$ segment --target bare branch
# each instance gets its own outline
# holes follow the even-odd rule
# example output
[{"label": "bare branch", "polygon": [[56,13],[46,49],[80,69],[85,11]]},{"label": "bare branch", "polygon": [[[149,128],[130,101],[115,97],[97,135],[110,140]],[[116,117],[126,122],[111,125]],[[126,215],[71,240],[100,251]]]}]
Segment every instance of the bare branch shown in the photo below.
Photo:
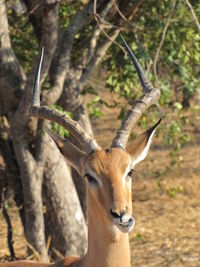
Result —
[{"label": "bare branch", "polygon": [[157,75],[157,62],[159,58],[159,54],[161,49],[164,42],[164,41],[167,31],[171,18],[173,14],[176,3],[177,0],[174,0],[172,3],[171,9],[169,15],[165,26],[162,34],[161,40],[157,49],[156,54],[154,60],[153,68],[154,70],[154,74],[156,78],[156,80],[158,80]]},{"label": "bare branch", "polygon": [[[124,53],[126,53],[125,49],[115,41],[120,31],[120,28],[115,26],[111,25],[114,29],[113,28],[110,34],[109,34],[104,30],[104,26],[99,19],[100,18],[104,15],[104,13],[100,13],[100,15],[96,13],[96,1],[94,1],[94,14],[96,17],[97,22],[99,27],[96,32],[95,32],[93,37],[95,42],[92,47],[93,49],[92,53],[94,54],[92,58],[90,54],[89,60],[90,58],[90,60],[84,70],[82,76],[80,80],[80,87],[82,87],[85,83],[90,75],[92,70],[101,60],[105,54],[107,50],[113,43],[119,46],[122,51],[123,49]],[[107,38],[106,39],[100,46],[97,50],[96,52],[95,48],[95,45],[97,45],[97,40],[98,36],[102,31]],[[134,10],[138,8],[138,4],[133,8]],[[91,42],[93,42],[93,39],[91,39]],[[113,2],[113,1],[114,0],[110,1]],[[132,11],[131,14],[133,13]]]},{"label": "bare branch", "polygon": [[[26,244],[29,249],[30,249],[33,254],[37,259],[38,261],[42,261],[41,257],[35,248],[26,240]],[[31,256],[32,258],[32,255]]]},{"label": "bare branch", "polygon": [[[101,16],[97,13],[97,0],[94,0],[94,17],[102,32],[106,37],[108,39],[113,43],[115,43],[120,49],[124,51],[124,48],[119,44],[114,40],[116,39],[111,38],[107,32],[105,31],[103,26],[102,25],[102,20]],[[106,23],[112,26],[114,26],[107,22]],[[103,19],[103,21],[105,25],[105,21]],[[118,28],[117,26],[116,28]]]},{"label": "bare branch", "polygon": [[105,40],[102,45],[98,48],[95,54],[91,59],[90,61],[87,65],[83,72],[82,76],[80,80],[80,84],[82,87],[87,80],[91,73],[91,72],[95,66],[97,66],[105,54],[108,49],[114,42],[114,41],[117,37],[120,31],[119,29],[115,29],[109,37],[109,39],[105,39]]},{"label": "bare branch", "polygon": [[[97,23],[97,28],[94,32],[89,44],[88,49],[87,57],[86,62],[88,63],[91,59],[93,56],[94,55],[97,44],[97,41],[102,30]],[[106,6],[100,14],[101,17],[104,18],[105,18],[105,17],[108,13],[112,7],[113,5],[113,0],[110,0],[107,4]],[[103,26],[102,24],[102,28],[104,28]]]},{"label": "bare branch", "polygon": [[145,94],[143,96],[140,100],[137,100],[129,110],[126,116],[123,120],[119,129],[116,134],[115,138],[113,139],[111,147],[119,147],[125,150],[128,139],[128,138],[133,127],[139,118],[142,114],[147,108],[155,103],[156,103],[160,96],[160,91],[156,88],[153,87],[146,77],[142,69],[134,55],[123,38],[122,39],[122,40],[133,63],[134,64]]},{"label": "bare branch", "polygon": [[199,31],[200,33],[200,25],[195,13],[193,8],[190,2],[188,1],[190,0],[185,0],[185,2],[189,9],[196,24]]},{"label": "bare branch", "polygon": [[37,4],[27,13],[30,15],[34,13],[41,5],[42,4]]},{"label": "bare branch", "polygon": [[122,2],[126,8],[125,8],[126,10],[127,11],[122,13],[125,14],[125,18],[126,17],[128,21],[127,21],[130,26],[131,26],[130,23],[130,22],[138,11],[142,4],[143,0],[137,0],[135,4],[133,5],[131,9],[130,9],[129,5],[127,5],[125,1],[122,1]]},{"label": "bare branch", "polygon": [[[111,39],[109,35],[105,30],[106,27],[108,27],[111,29],[122,29],[122,27],[127,25],[132,28],[133,26],[131,22],[130,24],[130,21],[138,10],[142,3],[142,0],[138,0],[133,6],[131,10],[130,7],[127,11],[127,13],[126,17],[123,15],[116,3],[116,0],[112,0],[115,7],[115,9],[118,13],[120,17],[118,19],[117,25],[112,24],[104,19],[101,15],[97,13],[97,0],[94,0],[94,17],[102,32],[106,37],[107,38],[111,41]],[[112,41],[125,53],[126,53],[125,48],[115,41]],[[124,5],[127,6],[126,3],[126,1],[123,1]]]},{"label": "bare branch", "polygon": [[97,44],[97,41],[101,32],[101,28],[98,26],[97,30],[96,28],[95,30],[89,44],[88,49],[87,55],[86,64],[90,61],[93,56],[94,55]]},{"label": "bare branch", "polygon": [[120,10],[116,2],[116,0],[113,0],[114,5],[117,11],[123,20],[127,21],[127,19]]},{"label": "bare branch", "polygon": [[62,41],[56,70],[55,71],[55,76],[52,89],[48,91],[46,95],[44,95],[44,101],[47,105],[52,104],[52,100],[53,98],[54,103],[58,100],[61,95],[66,75],[70,70],[71,60],[71,49],[72,51],[74,37],[77,32],[85,26],[93,12],[93,2],[90,1],[72,20],[69,25],[64,32]]}]

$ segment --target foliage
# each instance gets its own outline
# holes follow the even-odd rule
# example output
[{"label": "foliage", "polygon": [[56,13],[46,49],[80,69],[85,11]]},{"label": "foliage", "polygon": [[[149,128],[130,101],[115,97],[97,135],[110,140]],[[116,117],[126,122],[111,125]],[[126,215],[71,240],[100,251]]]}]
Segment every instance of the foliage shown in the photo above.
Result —
[{"label": "foliage", "polygon": [[59,17],[61,29],[64,29],[69,25],[70,21],[75,14],[76,14],[78,8],[79,10],[80,8],[81,2],[79,1],[72,1],[71,5],[63,3],[60,4],[59,13]]},{"label": "foliage", "polygon": [[[165,142],[172,147],[171,155],[173,164],[182,161],[178,152],[182,145],[190,141],[190,133],[184,130],[188,122],[184,115],[185,109],[188,108],[192,99],[200,98],[200,80],[198,79],[200,72],[199,62],[200,60],[200,34],[193,19],[189,10],[184,1],[178,0],[161,50],[157,64],[157,69],[159,81],[157,81],[153,71],[153,63],[155,55],[161,39],[162,33],[172,5],[172,0],[163,0],[161,1],[152,0],[144,2],[128,27],[126,33],[121,33],[137,57],[143,69],[148,70],[147,75],[154,85],[159,86],[161,93],[160,104],[165,113],[169,113],[173,112],[173,119],[166,119],[167,126],[162,127]],[[118,46],[112,45],[107,52],[107,56],[102,66],[106,68],[107,76],[106,85],[109,90],[124,97],[130,105],[135,99],[141,96],[141,88],[134,67],[131,63],[129,57],[125,56]],[[17,57],[27,73],[30,69],[33,61],[37,54],[37,40],[30,22],[28,24],[28,14],[24,13],[22,16],[18,16],[10,4],[8,11],[8,16],[10,28],[12,44]],[[84,5],[82,1],[72,1],[67,4],[61,1],[59,11],[59,19],[61,31],[67,27],[75,14],[83,9]],[[75,38],[77,40],[76,49],[73,50],[73,56],[75,64],[81,64],[80,59],[80,54],[84,53],[82,40],[86,40],[90,37],[94,30],[94,24],[90,23],[82,32],[77,34]],[[87,87],[83,93],[92,93],[96,95],[87,105],[90,117],[102,117],[101,105],[106,104],[91,87]],[[149,115],[144,114],[139,122],[141,128],[145,128],[149,125],[152,125],[152,116],[149,123]],[[190,1],[198,18],[200,17],[200,2],[194,0]],[[159,115],[157,108],[152,108],[154,122]],[[123,107],[118,119],[122,119],[125,116],[127,107]],[[53,129],[63,135],[68,135],[57,126],[53,125]],[[134,5],[134,1],[130,1],[130,5]],[[121,43],[120,37],[116,41]],[[48,80],[45,85],[48,89]],[[199,113],[195,111],[196,116]]]},{"label": "foliage", "polygon": [[[177,96],[177,91],[181,92],[183,98],[191,99],[195,93],[200,91],[200,82],[197,78],[200,71],[199,67],[200,53],[200,34],[195,24],[192,19],[191,14],[184,3],[184,1],[178,1],[162,48],[159,57],[158,68],[159,82],[158,86],[162,89],[162,97],[160,101],[161,105],[169,106],[174,100],[180,102],[183,100]],[[148,73],[152,73],[149,78],[155,83],[152,66],[156,51],[159,44],[166,20],[169,13],[172,1],[152,1],[145,2],[135,18],[134,29],[134,34],[130,33],[123,33],[124,37],[138,59],[144,69],[148,69]],[[112,46],[108,53],[108,57],[104,63],[109,71],[109,75],[107,79],[107,87],[111,90],[119,93],[129,99],[132,99],[138,92],[138,79],[128,57],[124,57],[123,53],[117,46]],[[200,15],[200,3],[194,2],[195,11]],[[122,42],[119,38],[117,42]]]},{"label": "foliage", "polygon": [[182,186],[178,186],[176,187],[169,187],[167,190],[168,195],[171,197],[176,197],[178,193],[179,194],[183,192],[183,190]]},{"label": "foliage", "polygon": [[137,233],[136,238],[137,241],[139,242],[143,241],[143,238],[141,234],[139,233]]},{"label": "foliage", "polygon": [[25,72],[27,73],[31,68],[33,60],[37,55],[38,54],[37,49],[38,43],[31,23],[29,23],[28,16],[26,15],[19,16],[16,12],[14,8],[13,9],[12,4],[11,2],[9,6],[8,4],[8,18],[10,34],[12,45],[12,46],[17,57]]},{"label": "foliage", "polygon": [[87,107],[89,112],[89,116],[92,117],[102,117],[103,115],[104,114],[100,111],[100,107],[99,107],[101,102],[101,98],[98,96],[97,96],[94,98],[89,102],[88,101]]}]

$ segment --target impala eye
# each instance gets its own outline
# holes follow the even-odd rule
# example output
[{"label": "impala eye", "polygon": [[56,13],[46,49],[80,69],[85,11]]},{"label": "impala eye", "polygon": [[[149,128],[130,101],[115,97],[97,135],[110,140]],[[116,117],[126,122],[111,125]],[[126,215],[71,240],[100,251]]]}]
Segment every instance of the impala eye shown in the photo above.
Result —
[{"label": "impala eye", "polygon": [[97,181],[94,177],[89,174],[87,174],[87,173],[83,176],[87,178],[89,183],[92,184],[96,184],[97,182]]},{"label": "impala eye", "polygon": [[128,176],[131,177],[132,177],[132,175],[134,171],[134,169],[132,169],[128,172]]}]

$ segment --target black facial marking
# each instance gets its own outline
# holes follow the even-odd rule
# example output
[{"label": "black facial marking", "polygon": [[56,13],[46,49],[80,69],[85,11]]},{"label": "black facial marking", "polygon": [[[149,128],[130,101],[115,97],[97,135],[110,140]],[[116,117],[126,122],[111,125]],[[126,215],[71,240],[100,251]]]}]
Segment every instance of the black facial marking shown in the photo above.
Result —
[{"label": "black facial marking", "polygon": [[133,169],[131,169],[128,174],[129,177],[132,177],[133,173],[135,170]]},{"label": "black facial marking", "polygon": [[107,154],[111,151],[109,149],[105,149],[106,154]]}]

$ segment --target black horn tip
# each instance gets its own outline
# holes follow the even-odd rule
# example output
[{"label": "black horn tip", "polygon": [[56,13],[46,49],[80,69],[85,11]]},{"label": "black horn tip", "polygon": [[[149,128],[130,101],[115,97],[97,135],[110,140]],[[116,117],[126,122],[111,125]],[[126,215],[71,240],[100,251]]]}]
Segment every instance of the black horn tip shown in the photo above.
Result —
[{"label": "black horn tip", "polygon": [[120,35],[119,35],[122,41],[125,42],[124,38],[123,37],[121,33]]},{"label": "black horn tip", "polygon": [[125,47],[128,54],[134,65],[139,78],[141,84],[143,88],[144,92],[148,92],[152,90],[153,88],[152,84],[150,83],[141,67],[137,59],[132,51],[122,36],[121,34],[120,37]]}]

